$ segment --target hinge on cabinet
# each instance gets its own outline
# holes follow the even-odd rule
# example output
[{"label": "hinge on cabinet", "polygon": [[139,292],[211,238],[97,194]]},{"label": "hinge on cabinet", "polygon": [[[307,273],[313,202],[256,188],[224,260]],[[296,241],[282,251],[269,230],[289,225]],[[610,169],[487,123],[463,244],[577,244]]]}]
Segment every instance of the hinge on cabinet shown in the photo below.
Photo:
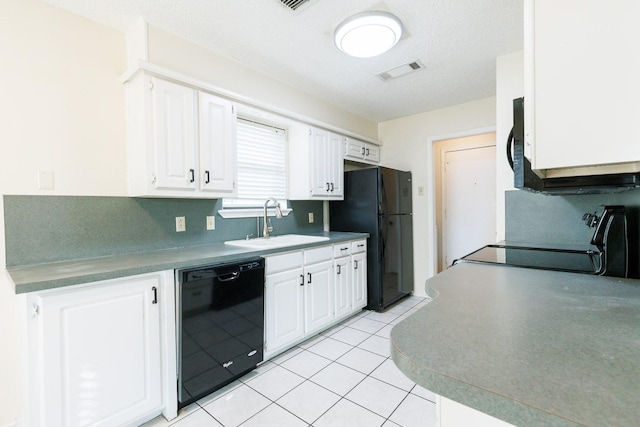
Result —
[{"label": "hinge on cabinet", "polygon": [[154,89],[154,85],[153,80],[149,80],[149,91],[152,91]]},{"label": "hinge on cabinet", "polygon": [[154,175],[152,175],[151,179],[151,183],[154,184],[156,183],[156,176]]},{"label": "hinge on cabinet", "polygon": [[37,304],[33,304],[32,307],[32,318],[35,318],[39,316],[39,306]]},{"label": "hinge on cabinet", "polygon": [[312,129],[308,129],[309,134],[311,137],[312,133]]}]

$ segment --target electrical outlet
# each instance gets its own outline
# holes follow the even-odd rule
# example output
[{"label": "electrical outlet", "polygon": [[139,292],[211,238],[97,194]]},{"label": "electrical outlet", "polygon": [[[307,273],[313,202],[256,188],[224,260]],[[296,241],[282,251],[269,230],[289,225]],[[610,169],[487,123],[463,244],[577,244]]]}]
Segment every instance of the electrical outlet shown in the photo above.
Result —
[{"label": "electrical outlet", "polygon": [[310,223],[314,223],[314,214],[313,212],[309,212],[308,215],[308,222]]},{"label": "electrical outlet", "polygon": [[175,218],[176,222],[176,232],[185,232],[186,230],[186,220],[184,216],[180,217],[177,217]]},{"label": "electrical outlet", "polygon": [[209,230],[215,230],[215,216],[206,216],[206,229]]},{"label": "electrical outlet", "polygon": [[424,186],[419,186],[418,189],[418,194],[419,196],[423,196],[425,195],[425,191]]}]

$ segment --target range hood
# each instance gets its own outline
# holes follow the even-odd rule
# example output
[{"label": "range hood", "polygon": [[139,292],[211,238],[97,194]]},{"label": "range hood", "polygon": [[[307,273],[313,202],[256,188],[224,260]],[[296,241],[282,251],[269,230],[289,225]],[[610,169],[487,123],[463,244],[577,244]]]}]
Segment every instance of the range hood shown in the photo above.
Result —
[{"label": "range hood", "polygon": [[507,158],[514,172],[514,186],[520,189],[549,194],[559,195],[592,194],[618,192],[640,187],[640,173],[622,173],[595,175],[568,177],[541,178],[532,170],[530,162],[524,155],[524,98],[513,99],[513,117],[514,123],[507,144]]}]

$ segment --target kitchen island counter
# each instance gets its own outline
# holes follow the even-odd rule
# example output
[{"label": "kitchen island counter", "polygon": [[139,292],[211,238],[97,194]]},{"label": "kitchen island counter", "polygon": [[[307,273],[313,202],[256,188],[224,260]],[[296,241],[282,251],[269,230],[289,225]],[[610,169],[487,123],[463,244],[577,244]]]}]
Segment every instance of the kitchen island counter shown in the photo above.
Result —
[{"label": "kitchen island counter", "polygon": [[40,264],[6,268],[17,294],[45,290],[67,286],[153,272],[230,262],[257,256],[304,249],[316,246],[329,245],[346,241],[369,238],[369,233],[325,232],[312,235],[326,237],[327,240],[311,243],[306,243],[268,249],[253,249],[219,243],[145,252]]},{"label": "kitchen island counter", "polygon": [[442,396],[518,426],[637,426],[640,415],[640,281],[624,279],[511,267],[461,263],[428,280],[427,291],[435,300],[394,327],[391,333],[392,358],[401,371],[418,384]]}]

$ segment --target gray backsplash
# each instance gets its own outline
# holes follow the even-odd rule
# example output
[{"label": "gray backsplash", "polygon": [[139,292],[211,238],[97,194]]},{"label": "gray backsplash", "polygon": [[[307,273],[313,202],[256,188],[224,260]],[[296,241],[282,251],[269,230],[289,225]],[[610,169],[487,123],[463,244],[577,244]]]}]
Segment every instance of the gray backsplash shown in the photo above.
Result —
[{"label": "gray backsplash", "polygon": [[605,205],[626,205],[629,234],[629,249],[630,273],[632,277],[640,277],[639,265],[640,261],[640,240],[639,236],[640,222],[640,190],[635,189],[616,193],[585,195],[561,196],[547,195],[520,190],[506,191],[505,196],[505,237],[507,241],[549,244],[564,244],[588,246],[595,229],[587,227],[582,218],[585,213],[596,213],[599,217]]},{"label": "gray backsplash", "polygon": [[[225,219],[216,214],[222,205],[222,200],[180,199],[154,199],[119,197],[62,196],[24,196],[4,195],[6,262],[8,267],[156,250],[193,246],[242,238],[250,234],[256,235],[256,218]],[[323,216],[322,201],[289,201],[294,212],[280,219],[272,218],[275,235],[291,233],[314,233],[323,231]],[[187,232],[175,233],[175,216],[185,216]],[[206,231],[206,216],[216,216],[216,230]],[[314,224],[308,223],[308,212],[314,212]]]}]

